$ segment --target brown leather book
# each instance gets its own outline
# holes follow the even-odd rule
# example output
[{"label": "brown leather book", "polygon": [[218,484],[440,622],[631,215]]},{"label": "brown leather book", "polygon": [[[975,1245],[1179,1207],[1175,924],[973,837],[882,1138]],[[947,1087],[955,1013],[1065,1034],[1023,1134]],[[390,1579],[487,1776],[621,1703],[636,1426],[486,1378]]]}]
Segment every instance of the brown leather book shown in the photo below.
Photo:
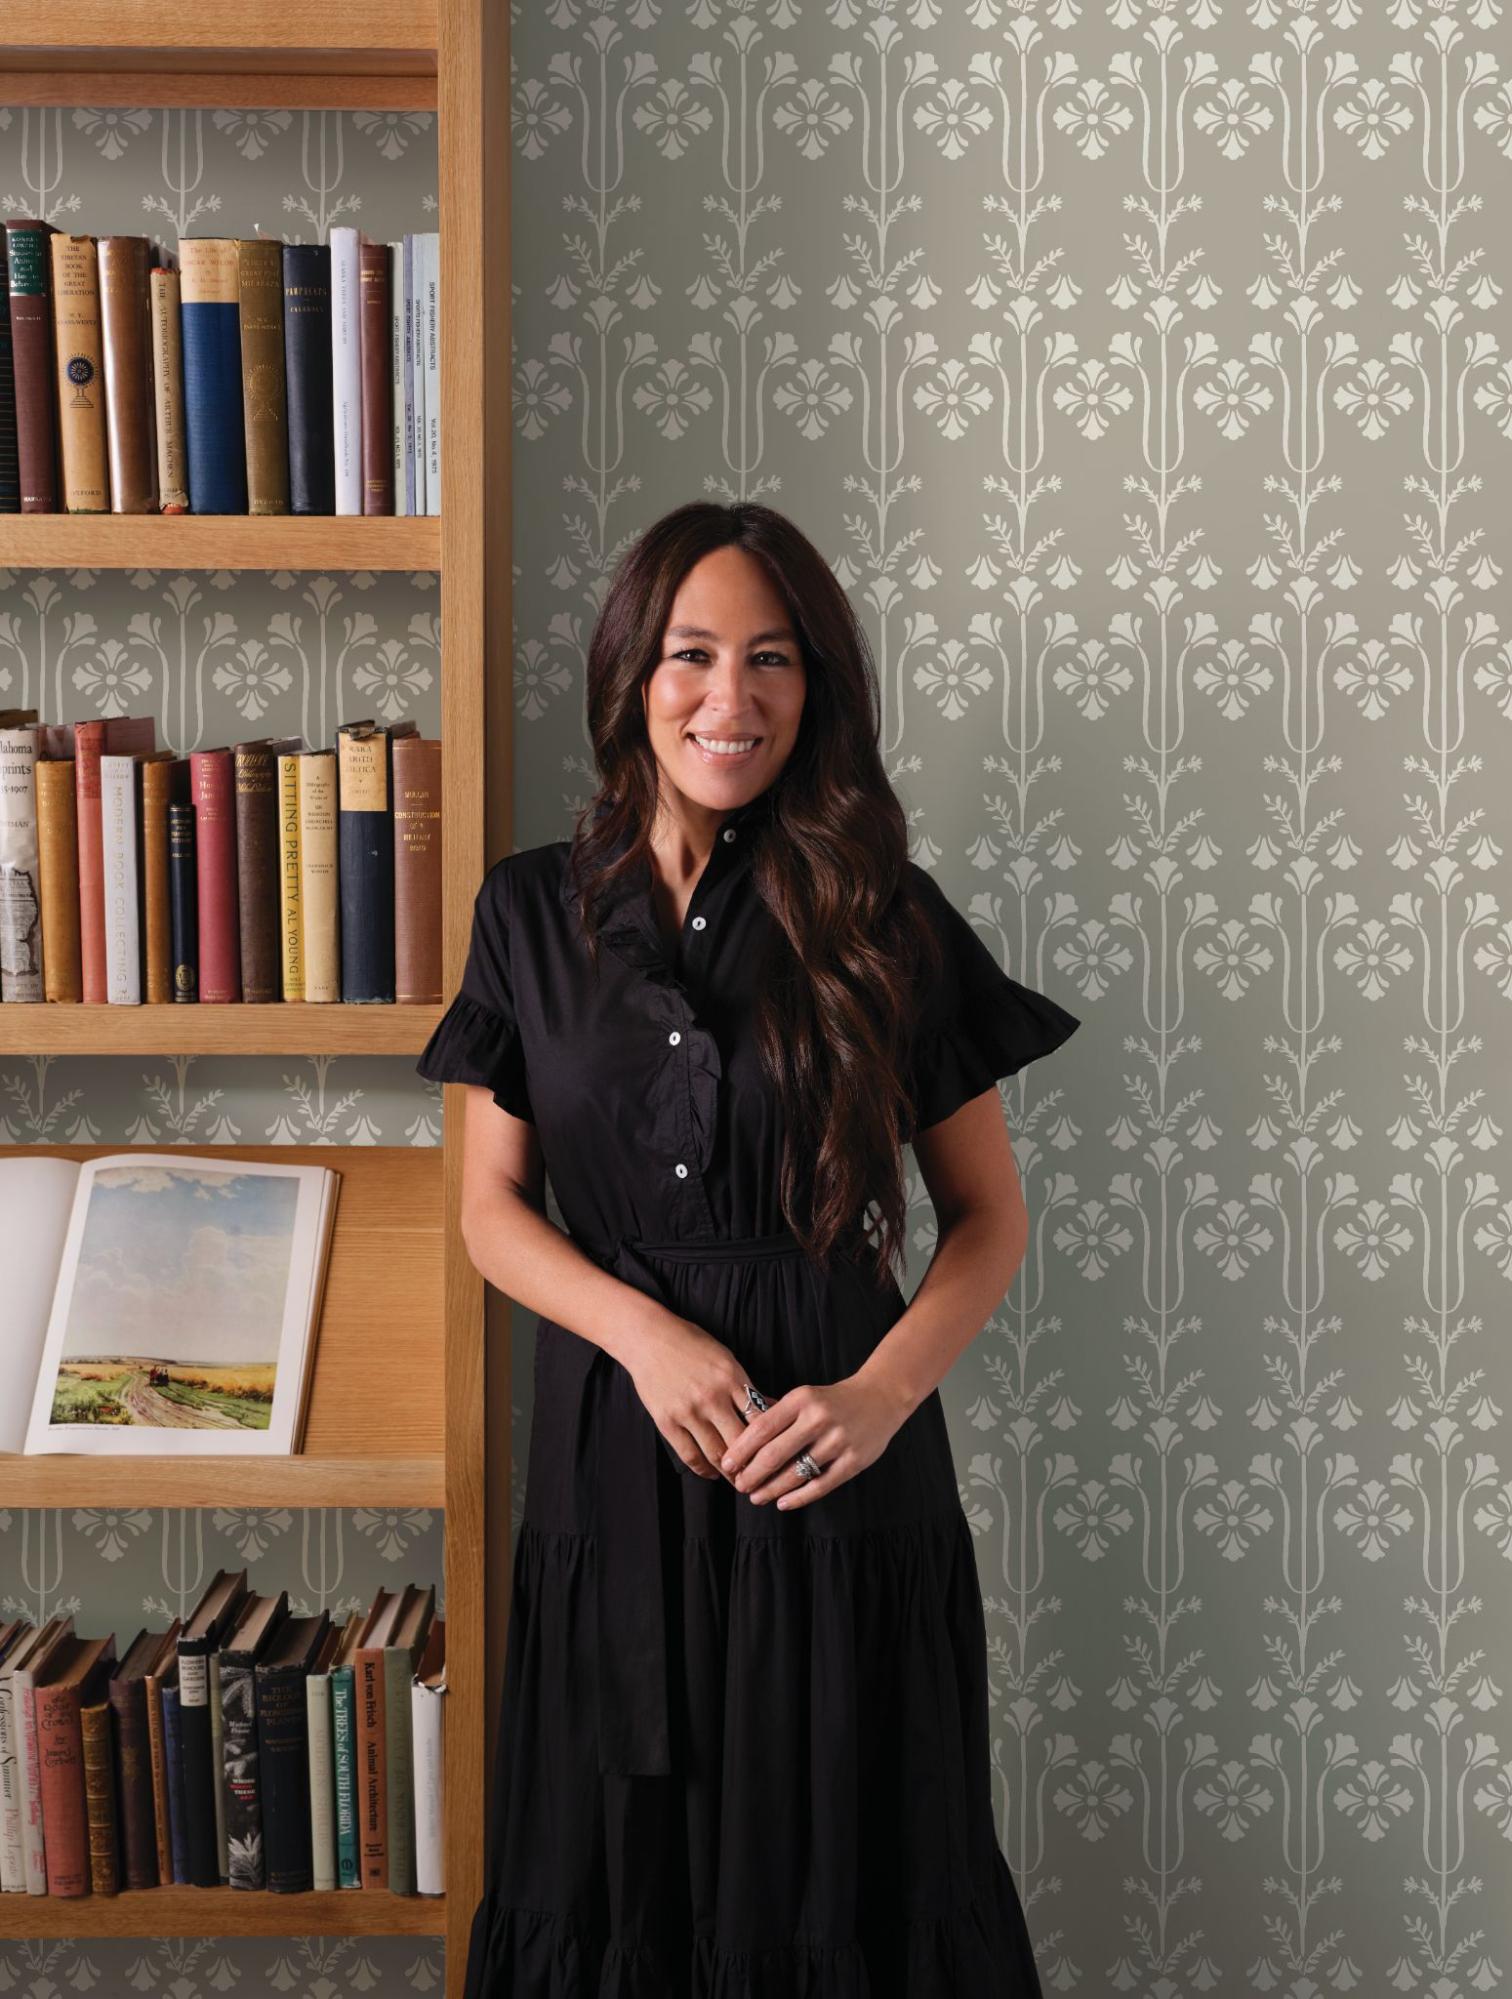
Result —
[{"label": "brown leather book", "polygon": [[180,278],[177,270],[157,265],[150,274],[156,461],[160,509],[165,514],[181,514],[189,510],[180,311]]},{"label": "brown leather book", "polygon": [[144,998],[148,1004],[167,1004],[173,1001],[171,919],[169,879],[168,808],[171,802],[189,803],[189,759],[177,757],[169,749],[142,759],[142,823],[139,849],[143,879],[144,917]]},{"label": "brown leather book", "polygon": [[98,238],[97,251],[103,346],[107,444],[112,512],[130,514],[156,512],[158,495],[153,420],[154,410],[149,279],[152,248],[146,236],[121,235]]},{"label": "brown leather book", "polygon": [[221,747],[212,750],[191,752],[191,784],[196,816],[197,903],[199,934],[199,997],[201,1003],[236,1003],[241,997],[236,808],[232,749]]},{"label": "brown leather book", "polygon": [[58,234],[51,238],[55,347],[63,505],[68,512],[109,512],[110,494],[106,436],[102,332],[97,257],[94,237]]},{"label": "brown leather book", "polygon": [[99,760],[102,753],[123,754],[152,751],[155,745],[155,724],[152,718],[113,717],[79,722],[74,728],[82,996],[86,1003],[108,1004],[102,811]]},{"label": "brown leather book", "polygon": [[[387,1775],[384,1650],[403,1603],[402,1591],[390,1592],[379,1586],[353,1656],[354,1676],[357,1824],[360,1878],[363,1888],[388,1888]],[[408,1689],[394,1689],[394,1698],[408,1697]]]},{"label": "brown leather book", "polygon": [[237,878],[242,994],[244,1003],[274,1003],[281,997],[280,848],[278,817],[278,756],[302,748],[301,738],[271,739],[250,740],[234,746]]},{"label": "brown leather book", "polygon": [[35,770],[43,931],[44,996],[47,1001],[74,1002],[82,1001],[77,815],[74,758],[40,759]]},{"label": "brown leather book", "polygon": [[391,257],[387,242],[370,242],[364,237],[359,242],[360,348],[362,410],[361,430],[363,513],[370,516],[394,514],[391,280]]},{"label": "brown leather book", "polygon": [[259,238],[238,240],[237,247],[248,510],[253,515],[281,515],[290,512],[283,319],[282,242]]},{"label": "brown leather book", "polygon": [[114,1634],[91,1640],[74,1634],[58,1647],[38,1674],[34,1690],[47,1894],[73,1897],[87,1893],[91,1883],[80,1709],[99,1700],[115,1660]]},{"label": "brown leather book", "polygon": [[102,1698],[79,1709],[85,1792],[91,1892],[96,1895],[116,1895],[120,1888],[120,1859],[117,1828],[117,1800],[111,1710],[108,1699]]},{"label": "brown leather book", "polygon": [[55,408],[56,390],[52,318],[50,237],[57,232],[52,224],[38,219],[17,218],[6,221],[7,272],[13,347],[14,385],[22,513],[53,512],[58,509],[58,468]]},{"label": "brown leather book", "polygon": [[395,976],[396,1003],[437,1004],[443,997],[441,947],[442,861],[442,746],[440,740],[415,736],[395,738],[393,745]]},{"label": "brown leather book", "polygon": [[115,1730],[121,1885],[129,1889],[150,1888],[159,1884],[153,1798],[152,1755],[148,1719],[146,1675],[160,1654],[162,1634],[143,1627],[109,1681],[108,1700]]},{"label": "brown leather book", "polygon": [[168,1763],[162,1715],[162,1687],[176,1685],[178,1673],[177,1639],[182,1627],[182,1620],[175,1616],[167,1632],[163,1634],[155,1659],[145,1674],[146,1706],[152,1787],[153,1830],[155,1835],[158,1882],[166,1886],[173,1881]]}]

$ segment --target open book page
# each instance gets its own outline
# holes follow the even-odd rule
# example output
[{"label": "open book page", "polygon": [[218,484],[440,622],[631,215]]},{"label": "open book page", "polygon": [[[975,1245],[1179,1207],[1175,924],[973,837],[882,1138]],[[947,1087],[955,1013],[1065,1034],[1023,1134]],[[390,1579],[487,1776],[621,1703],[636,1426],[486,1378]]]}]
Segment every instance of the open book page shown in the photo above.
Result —
[{"label": "open book page", "polygon": [[168,1154],[103,1155],[82,1167],[73,1205],[24,1448],[31,1452],[67,1451],[144,1455],[284,1455],[296,1448],[315,1331],[314,1312],[329,1235],[333,1174],[323,1168]]},{"label": "open book page", "polygon": [[0,1452],[21,1453],[39,1364],[44,1345],[80,1164],[76,1161],[39,1153],[35,1156],[0,1159],[0,1355]]}]

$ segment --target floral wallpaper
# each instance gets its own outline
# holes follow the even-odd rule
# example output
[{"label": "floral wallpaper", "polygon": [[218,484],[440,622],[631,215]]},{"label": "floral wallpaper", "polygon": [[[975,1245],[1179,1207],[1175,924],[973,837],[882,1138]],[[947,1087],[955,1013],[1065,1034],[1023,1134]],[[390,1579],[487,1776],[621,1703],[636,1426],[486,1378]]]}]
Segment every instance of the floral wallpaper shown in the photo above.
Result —
[{"label": "floral wallpaper", "polygon": [[[259,734],[297,734],[322,747],[348,717],[414,718],[425,735],[440,732],[439,594],[435,575],[0,570],[0,706],[37,706],[46,720],[153,713],[160,743],[182,753]],[[432,114],[0,108],[0,215],[39,215],[74,233],[142,232],[171,249],[181,233],[271,234],[292,241],[323,240],[332,222],[354,222],[380,240],[436,226],[437,137]],[[139,1630],[189,1613],[217,1569],[246,1567],[254,1591],[287,1589],[295,1612],[365,1610],[378,1587],[435,1580],[443,1610],[443,1514],[426,1508],[0,1509],[0,1618],[43,1619],[71,1608],[80,1633],[114,1632],[120,1656]],[[0,1057],[0,1144],[439,1144],[442,1091],[415,1076],[410,1058]],[[443,1985],[444,1951],[440,1937],[258,1939],[0,1940],[0,1990],[36,1999],[65,1990],[197,1995],[228,1992],[430,1992]]]},{"label": "floral wallpaper", "polygon": [[[1511,1977],[1512,1740],[1504,1711],[1512,1484],[1502,1438],[1512,1244],[1505,1063],[1512,954],[1505,872],[1512,680],[1505,516],[1512,485],[1512,259],[1500,220],[1512,195],[1512,42],[1490,0],[548,0],[516,12],[514,94],[518,845],[561,837],[592,786],[582,710],[584,649],[608,575],[638,527],[692,495],[770,500],[813,534],[862,609],[879,663],[884,756],[911,817],[915,849],[1009,969],[1083,1017],[1075,1048],[1003,1087],[1034,1226],[1027,1266],[943,1387],[988,1610],[997,1819],[1050,1991],[1484,1993]],[[933,1215],[918,1186],[917,1272],[933,1246]]]}]

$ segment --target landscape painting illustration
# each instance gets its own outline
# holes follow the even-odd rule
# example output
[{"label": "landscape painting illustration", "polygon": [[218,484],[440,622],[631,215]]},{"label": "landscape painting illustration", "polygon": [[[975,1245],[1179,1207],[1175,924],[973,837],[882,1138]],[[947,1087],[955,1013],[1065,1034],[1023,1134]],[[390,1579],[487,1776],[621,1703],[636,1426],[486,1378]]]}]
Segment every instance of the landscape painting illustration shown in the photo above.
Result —
[{"label": "landscape painting illustration", "polygon": [[95,1175],[86,1213],[53,1393],[49,1423],[211,1430],[266,1430],[270,1425],[299,1191],[298,1178],[155,1165],[104,1168]]}]

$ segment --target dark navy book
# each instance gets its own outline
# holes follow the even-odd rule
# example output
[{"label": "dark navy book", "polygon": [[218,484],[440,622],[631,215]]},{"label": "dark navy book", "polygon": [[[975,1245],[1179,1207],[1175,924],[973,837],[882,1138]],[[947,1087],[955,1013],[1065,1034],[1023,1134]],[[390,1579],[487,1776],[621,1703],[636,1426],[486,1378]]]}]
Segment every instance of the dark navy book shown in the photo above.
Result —
[{"label": "dark navy book", "polygon": [[247,497],[237,245],[235,238],[180,238],[181,322],[186,454],[191,513],[245,514]]},{"label": "dark navy book", "polygon": [[335,511],[330,273],[330,250],[327,244],[284,244],[283,249],[283,301],[291,513],[296,514],[331,514]]},{"label": "dark navy book", "polygon": [[393,737],[419,733],[413,720],[381,728],[364,720],[342,725],[337,731],[338,835],[342,1000],[349,1004],[394,1002],[395,970],[392,760]]},{"label": "dark navy book", "polygon": [[171,802],[168,808],[168,844],[172,998],[176,1002],[198,1001],[198,902],[196,820],[194,804]]}]

